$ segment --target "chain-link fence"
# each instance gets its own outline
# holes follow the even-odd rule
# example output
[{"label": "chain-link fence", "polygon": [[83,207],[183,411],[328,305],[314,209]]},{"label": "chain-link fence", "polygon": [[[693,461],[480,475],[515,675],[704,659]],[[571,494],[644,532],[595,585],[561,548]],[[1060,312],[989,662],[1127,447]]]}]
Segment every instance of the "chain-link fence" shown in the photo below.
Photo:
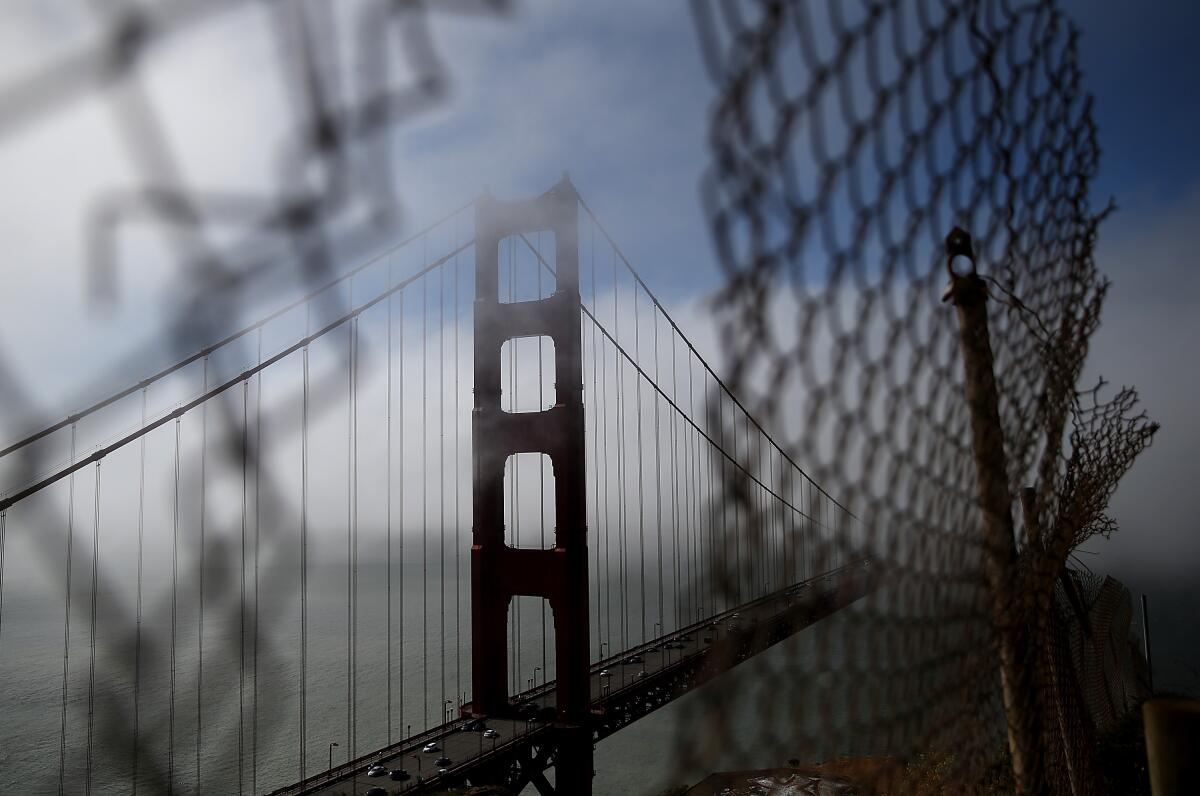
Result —
[{"label": "chain-link fence", "polygon": [[[813,642],[771,678],[757,709],[784,719],[734,733],[729,703],[709,704],[716,726],[681,746],[700,758],[715,746],[790,746],[806,761],[878,755],[908,764],[876,766],[888,792],[1097,792],[1093,723],[1081,704],[1067,639],[1052,602],[1070,552],[1083,539],[1115,529],[1103,510],[1117,482],[1157,428],[1135,410],[1136,394],[1075,387],[1108,285],[1092,262],[1098,227],[1107,210],[1093,211],[1089,188],[1100,153],[1076,55],[1076,30],[1053,2],[822,2],[699,2],[693,8],[704,56],[718,93],[709,130],[712,160],[702,191],[728,284],[715,302],[736,387],[761,419],[785,437],[792,455],[858,518],[840,544],[875,557],[886,583],[848,615],[813,629]],[[726,491],[731,500],[743,492],[735,481]]]},{"label": "chain-link fence", "polygon": [[[713,154],[702,192],[728,282],[717,303],[735,393],[847,514],[835,543],[814,554],[826,563],[871,556],[884,585],[854,608],[813,628],[783,670],[757,669],[764,687],[753,724],[735,725],[737,693],[694,702],[706,715],[679,736],[679,765],[704,768],[717,747],[734,756],[763,745],[807,762],[886,757],[873,776],[893,792],[1011,790],[1091,793],[1102,788],[1092,751],[1104,701],[1115,712],[1130,696],[1092,682],[1108,635],[1086,623],[1089,592],[1063,573],[1071,550],[1083,539],[1115,529],[1103,511],[1116,482],[1154,433],[1129,391],[1076,390],[1107,286],[1091,259],[1102,211],[1088,201],[1100,151],[1075,55],[1075,30],[1050,0],[694,0],[700,45],[717,93],[709,136]],[[45,61],[0,90],[0,134],[29,129],[57,111],[97,99],[111,110],[134,167],[133,189],[95,197],[88,268],[97,297],[120,297],[119,237],[128,224],[148,220],[165,232],[180,273],[167,338],[183,367],[208,359],[238,319],[240,298],[296,282],[317,288],[333,281],[337,263],[366,248],[396,215],[396,185],[385,134],[443,99],[451,73],[430,32],[429,13],[497,13],[504,2],[267,3],[248,0],[178,0],[174,2],[96,4],[86,15],[80,49]],[[271,185],[260,194],[213,193],[192,184],[147,77],[154,59],[174,38],[240,14],[268,33],[287,104]],[[127,755],[134,787],[160,789],[173,778],[161,761],[139,756],[137,707],[86,695],[86,741],[67,716],[84,691],[67,694],[72,592],[67,563],[60,760],[46,778],[63,788],[81,770],[91,785],[93,755]],[[0,358],[0,398],[39,432],[4,450],[9,485],[32,482],[74,443],[76,426],[101,404],[65,419],[44,417]],[[214,405],[215,453],[243,472],[256,469],[246,421],[248,391]],[[743,459],[730,473],[720,510],[768,521],[749,481],[772,482],[757,448],[732,440]],[[116,666],[134,667],[141,603],[110,624]],[[74,491],[66,506],[35,504],[26,527],[67,529],[69,559]],[[262,789],[241,736],[224,738],[240,789]],[[315,328],[354,309],[337,291],[317,292]],[[90,657],[95,672],[99,583],[92,554]],[[45,561],[60,562],[59,536],[30,534]],[[270,504],[273,484],[255,478],[254,500]],[[240,619],[247,608],[244,592],[223,611]],[[145,398],[146,381],[112,399]],[[0,577],[4,572],[5,515],[0,513]],[[773,544],[752,528],[744,544]],[[240,356],[262,358],[245,337]],[[255,665],[271,667],[269,646]],[[737,571],[715,583],[742,583]],[[115,675],[137,683],[133,669]]]},{"label": "chain-link fence", "polygon": [[[504,14],[511,6],[503,0],[366,0],[344,3],[235,0],[18,5],[5,10],[14,29],[31,34],[0,85],[0,143],[94,112],[112,124],[76,128],[114,142],[127,167],[115,184],[82,199],[86,213],[67,234],[85,238],[87,283],[95,302],[128,300],[151,258],[168,276],[161,315],[169,322],[141,350],[100,353],[110,373],[145,373],[148,362],[175,363],[64,418],[49,416],[5,356],[21,340],[7,340],[0,352],[0,394],[7,423],[29,431],[1,451],[5,494],[0,517],[0,641],[6,690],[29,692],[9,705],[0,781],[6,789],[123,792],[257,792],[303,775],[304,744],[299,769],[273,752],[293,730],[265,694],[263,709],[277,719],[259,721],[259,672],[275,672],[291,686],[290,653],[258,631],[291,621],[281,603],[259,605],[259,560],[264,593],[292,594],[297,588],[288,527],[264,529],[246,518],[286,507],[291,493],[271,466],[260,466],[262,394],[262,379],[248,385],[272,351],[271,321],[300,312],[304,336],[340,325],[363,309],[353,292],[353,274],[375,264],[374,279],[385,265],[392,293],[391,259],[343,272],[394,235],[406,186],[390,145],[395,131],[439,106],[453,89],[453,69],[433,32],[438,16]],[[255,98],[267,107],[251,142],[263,160],[257,181],[206,172],[204,134],[221,125],[226,106],[193,108],[223,53],[249,72],[231,79],[273,89]],[[305,423],[327,416],[356,353],[342,346],[333,365],[309,381],[305,356]],[[210,481],[249,471],[239,499],[216,484],[208,502],[242,506],[240,549],[217,510],[205,542],[205,467]],[[182,430],[182,448],[201,450],[199,522],[181,502],[181,415],[197,406]],[[145,431],[161,424],[168,442],[174,425],[174,553],[169,512],[155,514],[156,482],[171,471],[170,454]],[[134,495],[115,508],[107,501],[102,542],[101,459],[120,448],[136,462],[109,456],[105,483],[134,484]],[[235,333],[266,296],[302,296],[299,300]],[[200,74],[181,68],[172,58],[207,47]],[[129,246],[127,238],[151,228],[162,247]],[[133,428],[139,444],[112,443],[113,427]],[[48,472],[62,483],[37,499],[21,498],[43,486]],[[242,387],[226,390],[220,382],[239,371]],[[198,547],[180,552],[181,543],[199,535]],[[196,485],[183,462],[183,489]],[[299,381],[286,401],[300,403]],[[84,391],[89,402],[108,387]]]}]

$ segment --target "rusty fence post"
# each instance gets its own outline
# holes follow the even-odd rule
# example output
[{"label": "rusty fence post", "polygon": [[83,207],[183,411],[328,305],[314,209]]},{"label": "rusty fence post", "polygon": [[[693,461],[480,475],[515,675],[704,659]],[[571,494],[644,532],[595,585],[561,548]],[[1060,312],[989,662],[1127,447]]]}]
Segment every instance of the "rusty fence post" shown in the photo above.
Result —
[{"label": "rusty fence post", "polygon": [[[985,574],[991,597],[995,641],[999,656],[1003,704],[1008,728],[1008,742],[1017,794],[1044,793],[1047,787],[1041,745],[1042,737],[1036,699],[1035,659],[1027,624],[1019,611],[1018,572],[1011,493],[1008,484],[1006,456],[998,405],[998,396],[988,324],[986,283],[977,274],[970,235],[957,227],[946,238],[947,267],[951,282],[946,298],[955,304],[959,321],[964,370],[964,392],[969,409],[978,493],[983,516]],[[954,268],[957,257],[970,263],[969,272],[961,273]]]}]

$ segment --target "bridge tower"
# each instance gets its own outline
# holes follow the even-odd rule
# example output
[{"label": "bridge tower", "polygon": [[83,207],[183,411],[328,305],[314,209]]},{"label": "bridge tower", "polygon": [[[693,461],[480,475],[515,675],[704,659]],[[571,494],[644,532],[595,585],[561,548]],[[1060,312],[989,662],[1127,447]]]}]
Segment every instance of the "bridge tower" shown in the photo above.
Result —
[{"label": "bridge tower", "polygon": [[[473,467],[473,544],[471,549],[473,697],[472,712],[480,716],[510,711],[508,690],[507,619],[514,596],[534,596],[548,601],[552,610],[556,643],[556,720],[554,762],[559,793],[590,794],[593,768],[590,707],[588,587],[584,421],[578,250],[578,196],[566,174],[549,192],[527,201],[499,201],[486,194],[476,204],[476,276],[474,348]],[[548,549],[518,549],[506,545],[504,537],[504,472],[507,459],[516,453],[541,453],[550,457],[555,485],[554,547]],[[543,335],[553,340],[555,363],[555,404],[542,412],[508,413],[501,406],[501,347],[506,340]],[[555,289],[550,297],[502,304],[499,294],[499,244],[505,237],[551,231],[555,242]]]}]

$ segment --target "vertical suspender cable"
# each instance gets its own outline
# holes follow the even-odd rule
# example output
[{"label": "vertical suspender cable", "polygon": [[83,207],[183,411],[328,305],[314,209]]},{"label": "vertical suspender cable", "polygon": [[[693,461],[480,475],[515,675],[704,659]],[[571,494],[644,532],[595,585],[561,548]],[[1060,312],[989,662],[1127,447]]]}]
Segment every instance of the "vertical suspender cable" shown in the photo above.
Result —
[{"label": "vertical suspender cable", "polygon": [[[694,428],[686,428],[685,446],[687,467],[687,484],[691,494],[689,499],[685,501],[689,517],[688,524],[689,574],[688,582],[689,594],[689,605],[685,625],[698,620],[697,611],[700,604],[697,580],[697,560],[702,527],[699,520],[698,465],[698,437]],[[694,372],[691,350],[686,351],[688,379],[688,417],[694,420]]]},{"label": "vertical suspender cable", "polygon": [[[708,460],[708,477],[707,481],[708,495],[708,616],[715,615],[718,608],[718,596],[715,577],[721,575],[716,569],[716,501],[713,489],[713,461],[715,457],[712,445],[704,445],[704,459]],[[716,439],[713,427],[713,416],[708,397],[712,391],[704,383],[704,424],[710,438]],[[706,376],[703,381],[709,381]]]},{"label": "vertical suspender cable", "polygon": [[90,794],[93,766],[93,750],[96,644],[98,601],[98,585],[100,482],[101,463],[98,459],[95,465],[92,564],[90,596],[90,624],[89,639],[90,645],[87,734],[85,786],[85,794]]},{"label": "vertical suspender cable", "polygon": [[168,733],[168,794],[172,793],[174,788],[174,739],[176,692],[177,636],[178,612],[178,555],[180,523],[180,508],[179,504],[180,488],[180,452],[181,418],[175,417],[173,491],[172,581],[171,618],[170,687],[170,695]]},{"label": "vertical suspender cable", "polygon": [[[629,623],[627,574],[628,556],[625,522],[625,508],[623,499],[619,499],[617,509],[621,620],[621,641],[623,650],[629,649],[628,628]],[[614,344],[614,360],[617,382],[614,405],[617,440],[617,477],[619,492],[623,495],[625,488],[625,471],[623,467],[624,434],[623,411],[623,379],[624,367],[618,350]],[[612,264],[613,282],[613,296],[614,340],[619,341],[618,288],[615,251]]]},{"label": "vertical suspender cable", "polygon": [[[662,631],[665,618],[665,605],[662,537],[663,528],[662,513],[661,425],[660,408],[661,400],[656,390],[655,399],[654,425],[655,431],[655,464],[656,532],[658,576],[659,630]],[[656,311],[652,316],[654,323],[654,384],[660,384],[658,317]]]},{"label": "vertical suspender cable", "polygon": [[249,379],[243,382],[243,401],[241,455],[242,487],[241,514],[241,535],[240,544],[241,560],[239,570],[240,582],[239,623],[238,750],[238,788],[239,796],[244,790],[244,748],[246,632],[246,599],[247,595],[246,572],[246,560],[248,485],[247,468],[248,458]]},{"label": "vertical suspender cable", "polygon": [[[138,523],[135,626],[133,710],[133,730],[131,792],[136,796],[138,781],[138,760],[140,749],[140,692],[141,670],[141,644],[143,609],[143,555],[146,459],[146,437],[142,436],[139,442],[139,484]],[[147,416],[147,388],[143,387],[141,394],[141,425],[145,427]]]},{"label": "vertical suspender cable", "polygon": [[[604,593],[606,640],[610,653],[612,652],[612,632],[611,595],[612,591],[611,564],[609,477],[610,473],[608,463],[608,385],[607,356],[604,352],[605,342],[601,341],[601,387],[602,393],[599,406],[601,425],[597,436],[601,443],[598,454],[602,459],[600,466],[604,475],[604,522],[604,553],[605,569],[603,581],[604,585]],[[594,310],[598,313],[598,298],[596,286],[595,237],[594,223],[592,228],[592,249],[591,254],[592,264],[593,300]]]},{"label": "vertical suspender cable", "polygon": [[[355,673],[356,587],[357,561],[356,516],[356,399],[355,388],[357,315],[351,321],[347,330],[348,358],[347,465],[347,530],[346,677],[346,732],[349,760],[356,757]],[[351,306],[353,301],[351,287]]]},{"label": "vertical suspender cable", "polygon": [[[638,472],[638,486],[637,497],[639,528],[639,542],[641,629],[640,637],[643,644],[647,641],[646,611],[645,550],[645,518],[643,505],[644,489],[643,425],[641,396],[642,392],[641,376],[640,372],[635,374],[636,404],[636,428]],[[634,327],[634,342],[635,360],[640,364],[640,322],[638,292],[638,285],[636,280],[633,285]]]},{"label": "vertical suspender cable", "polygon": [[[671,496],[672,500],[673,564],[673,583],[675,594],[675,606],[674,628],[680,628],[680,583],[682,562],[679,549],[680,528],[679,523],[679,464],[678,455],[679,431],[679,419],[676,413],[672,413],[670,426],[671,440],[671,471],[672,481]],[[672,400],[678,405],[677,361],[676,334],[671,333]]]},{"label": "vertical suspender cable", "polygon": [[[299,764],[301,781],[306,777],[307,731],[307,580],[308,490],[308,462],[309,390],[310,368],[309,346],[307,342],[302,351],[301,465],[300,526],[300,562],[301,584],[300,592],[301,628],[300,717],[299,736]],[[311,334],[311,302],[306,307],[306,336]]]},{"label": "vertical suspender cable", "polygon": [[[456,253],[453,264],[454,284],[454,312],[453,316],[454,330],[454,359],[453,363],[454,375],[454,406],[453,419],[455,431],[454,436],[454,497],[455,603],[456,620],[455,635],[455,695],[462,695],[461,664],[462,639],[461,576],[460,511],[461,507],[460,486],[460,439],[461,427],[459,378],[460,374],[459,306],[460,302],[459,281],[459,259]],[[454,246],[456,252],[459,244],[458,217],[456,214],[453,226]]]},{"label": "vertical suspender cable", "polygon": [[3,621],[3,596],[5,553],[5,544],[6,528],[7,510],[0,512],[0,633],[2,633]]},{"label": "vertical suspender cable", "polygon": [[439,267],[439,322],[439,368],[438,372],[439,382],[438,402],[439,406],[438,480],[439,500],[439,545],[440,642],[441,712],[444,721],[446,717],[446,654],[445,615],[446,603],[445,580],[445,544],[446,540],[445,511],[445,381],[445,267]]},{"label": "vertical suspender cable", "polygon": [[[422,694],[424,727],[429,728],[428,694],[428,542],[427,538],[428,526],[428,495],[429,489],[427,440],[428,410],[427,346],[428,328],[428,277],[423,277],[422,282],[422,405],[421,424],[422,450],[422,603]],[[423,238],[423,267],[425,263],[425,242]]]},{"label": "vertical suspender cable", "polygon": [[[65,781],[66,738],[68,702],[71,600],[72,559],[73,555],[73,528],[75,477],[73,472],[69,478],[67,524],[65,608],[61,716],[60,739],[59,786],[60,796],[64,791]],[[71,429],[70,458],[73,465],[76,452],[77,425],[72,422]]]},{"label": "vertical suspender cable", "polygon": [[[386,633],[386,736],[389,747],[393,743],[392,698],[392,492],[393,486],[392,473],[393,455],[392,440],[393,374],[392,349],[393,341],[393,296],[387,298],[386,357],[386,406],[385,419],[386,441],[385,490],[386,510],[386,609],[385,613]],[[387,289],[391,290],[393,282],[393,262],[389,252],[388,264]]]},{"label": "vertical suspender cable", "polygon": [[[597,393],[598,380],[597,375],[597,332],[593,322],[592,333],[591,360],[593,384],[591,393],[587,397],[592,409],[593,419],[591,436],[593,441],[592,450],[594,479],[592,499],[597,537],[595,541],[596,624],[597,654],[603,659],[604,648],[603,623],[601,616],[603,588],[600,560],[600,514],[599,485],[600,481],[599,452],[600,440],[599,431],[600,403]],[[595,246],[595,236],[594,225],[589,223],[590,239],[590,256],[593,317],[596,313]]]},{"label": "vertical suspender cable", "polygon": [[[254,605],[252,667],[252,711],[251,734],[251,793],[257,793],[257,772],[258,680],[259,612],[259,563],[261,520],[261,462],[263,457],[261,412],[262,398],[262,370],[257,374],[256,393],[256,406],[254,462],[255,466],[255,531],[253,549],[254,572],[253,577]],[[262,329],[260,325],[257,335],[257,362],[262,363]]]},{"label": "vertical suspender cable", "polygon": [[[203,732],[202,709],[203,671],[204,611],[205,577],[206,492],[207,446],[207,401],[201,407],[201,456],[199,502],[199,572],[197,632],[198,646],[196,689],[197,726],[195,755],[196,761],[196,791],[202,791],[201,764],[201,755]],[[209,385],[209,355],[203,358],[203,377],[204,391],[207,392]]]},{"label": "vertical suspender cable", "polygon": [[400,530],[399,539],[399,565],[400,573],[398,610],[399,614],[399,667],[398,678],[399,684],[398,703],[400,724],[404,725],[405,720],[404,701],[404,600],[405,590],[404,577],[405,481],[404,468],[405,460],[404,429],[404,371],[405,293],[402,289],[399,293],[399,330],[397,347],[398,351],[398,379],[397,390],[399,398],[398,448],[400,452],[400,467],[398,480],[398,510]]}]

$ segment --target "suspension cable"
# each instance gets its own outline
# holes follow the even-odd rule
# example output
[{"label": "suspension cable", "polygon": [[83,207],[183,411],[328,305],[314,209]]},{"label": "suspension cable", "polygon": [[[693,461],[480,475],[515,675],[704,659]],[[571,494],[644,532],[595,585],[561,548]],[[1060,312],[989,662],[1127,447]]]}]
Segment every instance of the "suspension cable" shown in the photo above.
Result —
[{"label": "suspension cable", "polygon": [[844,512],[857,520],[856,515],[830,495],[810,477],[758,422],[732,390],[720,377],[690,341],[634,268],[631,263],[582,197],[578,200],[594,224],[601,232],[630,272],[633,278],[639,283],[674,330],[697,357],[700,362],[720,387],[769,443],[778,450],[790,465],[812,482],[817,490]]},{"label": "suspension cable", "polygon": [[256,330],[260,331],[266,324],[311,301],[400,249],[431,231],[475,204],[476,199],[472,200],[356,267],[272,312],[255,322],[161,370],[131,386],[121,390],[67,417],[25,437],[0,450],[0,459],[78,421],[204,358]]},{"label": "suspension cable", "polygon": [[451,260],[453,256],[474,244],[473,239],[464,243],[456,250],[430,263],[417,273],[357,308],[336,318],[317,331],[308,333],[305,337],[230,379],[213,387],[203,394],[181,405],[171,412],[133,431],[110,444],[98,449],[85,458],[75,461],[25,488],[0,500],[0,512],[66,477],[149,433],[223,393],[250,377],[281,361],[292,354],[302,350],[313,341],[330,333],[395,293]]}]

